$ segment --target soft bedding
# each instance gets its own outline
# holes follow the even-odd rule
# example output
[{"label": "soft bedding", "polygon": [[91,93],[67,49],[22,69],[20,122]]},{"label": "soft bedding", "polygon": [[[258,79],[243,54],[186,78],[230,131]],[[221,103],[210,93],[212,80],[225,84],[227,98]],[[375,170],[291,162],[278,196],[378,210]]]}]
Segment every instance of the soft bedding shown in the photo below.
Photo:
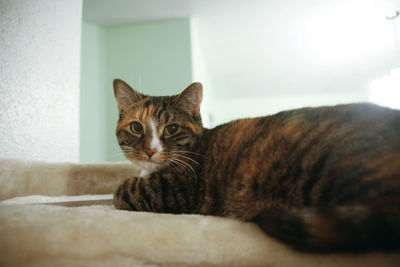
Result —
[{"label": "soft bedding", "polygon": [[161,214],[116,210],[111,204],[112,193],[120,182],[127,177],[138,172],[131,165],[123,163],[109,164],[64,164],[22,161],[18,160],[0,160],[0,200],[0,242],[0,266],[342,266],[399,266],[400,254],[393,253],[341,254],[331,254],[327,255],[298,253],[262,233],[254,224],[241,222],[235,220],[210,216]]}]

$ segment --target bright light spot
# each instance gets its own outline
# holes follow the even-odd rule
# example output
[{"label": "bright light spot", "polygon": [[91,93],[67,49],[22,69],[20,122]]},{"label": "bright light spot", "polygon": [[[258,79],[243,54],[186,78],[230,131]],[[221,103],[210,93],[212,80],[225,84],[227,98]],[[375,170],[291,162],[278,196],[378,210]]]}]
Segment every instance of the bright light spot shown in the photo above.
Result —
[{"label": "bright light spot", "polygon": [[[301,22],[294,26],[296,30],[295,34],[300,34],[297,38],[297,42],[293,44],[296,49],[299,49],[299,54],[307,57],[308,61],[316,60],[316,63],[325,65],[330,67],[335,66],[350,68],[368,59],[379,59],[387,55],[393,48],[393,30],[392,26],[385,17],[385,13],[386,8],[381,1],[348,1],[345,6],[338,5],[336,1],[321,1],[321,4],[309,9]],[[363,7],[360,13],[360,4]],[[389,15],[394,16],[391,12]]]},{"label": "bright light spot", "polygon": [[386,18],[391,20],[392,19],[397,18],[395,17],[399,16],[399,11],[395,10],[388,10],[386,13]]},{"label": "bright light spot", "polygon": [[369,96],[370,101],[380,105],[385,106],[396,109],[400,109],[400,68],[396,68],[391,71],[389,75],[385,75],[385,76],[379,79],[372,81],[370,88],[370,98]]}]

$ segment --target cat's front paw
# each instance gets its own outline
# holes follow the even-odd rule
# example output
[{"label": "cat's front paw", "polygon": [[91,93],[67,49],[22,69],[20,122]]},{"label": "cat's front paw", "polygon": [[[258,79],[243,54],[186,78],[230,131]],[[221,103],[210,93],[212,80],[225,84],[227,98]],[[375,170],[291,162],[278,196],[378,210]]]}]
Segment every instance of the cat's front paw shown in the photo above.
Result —
[{"label": "cat's front paw", "polygon": [[170,173],[153,173],[144,177],[133,177],[128,179],[122,184],[118,188],[114,195],[113,203],[117,209],[163,213],[173,213],[177,214],[186,213],[192,213],[197,202],[196,199],[196,188],[191,184],[179,184]]},{"label": "cat's front paw", "polygon": [[132,188],[130,187],[134,186],[139,178],[134,177],[127,179],[125,182],[120,185],[114,194],[113,198],[113,202],[114,206],[118,209],[127,210],[131,210],[136,211],[137,209],[133,203],[134,197],[133,198],[134,191],[130,189]]},{"label": "cat's front paw", "polygon": [[114,195],[113,202],[116,208],[120,209],[136,211],[159,212],[164,212],[164,205],[162,199],[162,194],[160,184],[158,177],[148,176],[143,177],[133,177],[128,179],[122,184],[118,188]]}]

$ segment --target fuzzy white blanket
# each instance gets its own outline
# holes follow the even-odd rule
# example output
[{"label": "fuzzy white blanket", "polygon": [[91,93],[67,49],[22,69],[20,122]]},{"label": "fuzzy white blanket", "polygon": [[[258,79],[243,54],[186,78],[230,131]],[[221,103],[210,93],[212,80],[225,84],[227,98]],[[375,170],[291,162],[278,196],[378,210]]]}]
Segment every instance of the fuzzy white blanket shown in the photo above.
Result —
[{"label": "fuzzy white blanket", "polygon": [[[75,207],[58,206],[65,202],[100,199],[109,199],[113,190],[126,175],[138,171],[126,164],[106,164],[90,165],[37,163],[14,160],[0,160],[0,199],[30,194],[45,194],[44,189],[52,189],[45,195],[81,195],[79,196],[27,196],[0,201],[0,266],[289,266],[380,266],[399,266],[400,254],[391,254],[373,253],[353,255],[334,254],[324,255],[298,253],[262,233],[254,224],[241,222],[225,218],[196,215],[177,215],[134,212],[117,210],[111,205],[98,205]],[[105,182],[108,186],[100,186],[94,181]],[[13,189],[12,193],[6,191],[4,187]],[[77,194],[70,188],[76,188]],[[67,190],[64,185],[69,185]]]}]

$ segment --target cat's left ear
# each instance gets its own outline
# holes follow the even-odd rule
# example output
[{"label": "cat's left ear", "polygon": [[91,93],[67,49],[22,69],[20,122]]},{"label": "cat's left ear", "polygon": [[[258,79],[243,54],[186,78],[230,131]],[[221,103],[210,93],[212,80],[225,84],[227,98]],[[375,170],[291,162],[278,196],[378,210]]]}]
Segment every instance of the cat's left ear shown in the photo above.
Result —
[{"label": "cat's left ear", "polygon": [[200,105],[202,101],[203,91],[203,87],[201,83],[197,82],[193,83],[189,86],[179,95],[178,96],[178,100],[179,104],[187,109],[194,111],[197,113],[201,112],[200,111]]},{"label": "cat's left ear", "polygon": [[114,92],[115,97],[118,103],[119,108],[120,110],[125,107],[134,103],[142,100],[143,96],[143,95],[131,88],[128,84],[123,81],[119,79],[115,79],[113,82]]}]

